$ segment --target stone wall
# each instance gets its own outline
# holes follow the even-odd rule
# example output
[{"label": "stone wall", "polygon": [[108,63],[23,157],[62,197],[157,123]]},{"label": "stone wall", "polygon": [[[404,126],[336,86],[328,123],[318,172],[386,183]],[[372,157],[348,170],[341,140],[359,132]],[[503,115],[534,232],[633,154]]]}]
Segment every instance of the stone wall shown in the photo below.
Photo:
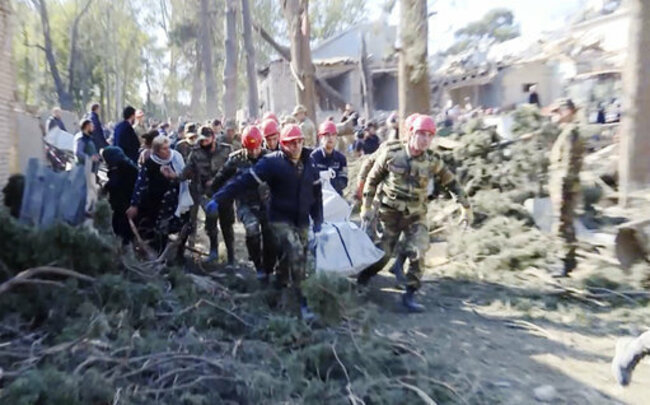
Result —
[{"label": "stone wall", "polygon": [[0,187],[3,187],[10,174],[18,171],[17,154],[17,138],[15,134],[15,122],[13,109],[14,95],[14,79],[12,61],[11,9],[10,1],[0,1]]}]

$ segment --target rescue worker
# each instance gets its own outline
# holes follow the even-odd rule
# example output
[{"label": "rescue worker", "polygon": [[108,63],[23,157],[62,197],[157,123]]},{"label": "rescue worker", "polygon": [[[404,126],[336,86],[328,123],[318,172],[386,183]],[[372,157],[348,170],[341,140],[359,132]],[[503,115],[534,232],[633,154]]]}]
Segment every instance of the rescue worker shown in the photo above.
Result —
[{"label": "rescue worker", "polygon": [[256,189],[260,184],[267,183],[270,188],[269,223],[274,239],[280,263],[276,283],[280,287],[290,284],[299,301],[301,317],[307,320],[314,318],[300,289],[300,284],[306,278],[308,250],[308,234],[311,216],[314,232],[319,232],[323,221],[322,189],[318,172],[309,155],[311,151],[304,147],[304,137],[299,127],[294,124],[289,124],[282,129],[280,140],[282,150],[268,154],[247,172],[230,182],[215,194],[206,207],[207,212],[216,212],[220,204],[242,195],[251,189]]},{"label": "rescue worker", "polygon": [[237,138],[237,125],[235,119],[228,119],[225,123],[224,133],[218,134],[216,139],[217,143],[230,145],[233,151],[241,149],[242,146],[240,141]]},{"label": "rescue worker", "polygon": [[280,150],[279,140],[280,134],[279,125],[277,121],[271,118],[269,118],[262,121],[261,128],[262,133],[264,137],[265,143],[265,148],[269,151],[275,151]]},{"label": "rescue worker", "polygon": [[330,182],[334,189],[341,195],[343,195],[343,190],[348,186],[348,176],[347,161],[345,156],[335,149],[338,141],[337,130],[336,124],[332,121],[326,120],[319,126],[318,135],[321,146],[311,153],[311,157],[318,170],[322,172],[325,171],[329,172]]},{"label": "rescue worker", "polygon": [[[275,261],[275,257],[272,247],[272,235],[269,228],[266,207],[262,201],[259,188],[252,188],[237,197],[237,217],[244,226],[246,235],[246,244],[250,260],[254,263],[258,279],[264,283],[268,282]],[[262,158],[268,152],[262,148],[262,134],[256,126],[247,126],[242,133],[242,140],[243,148],[230,154],[227,161],[214,178],[212,182],[212,190],[217,191],[232,178],[246,172]]]},{"label": "rescue worker", "polygon": [[274,120],[278,125],[280,122],[277,116],[272,112],[267,112],[263,115],[262,120],[263,121],[264,121],[268,119],[271,119]]},{"label": "rescue worker", "polygon": [[473,220],[471,208],[464,192],[452,174],[445,166],[440,156],[429,149],[436,130],[434,120],[427,115],[420,115],[414,120],[411,137],[407,141],[383,148],[368,175],[363,191],[362,220],[368,222],[372,221],[374,213],[373,204],[377,196],[377,186],[383,184],[383,193],[379,197],[378,219],[382,230],[382,234],[378,245],[385,253],[384,257],[377,263],[363,270],[359,275],[357,280],[360,285],[366,285],[372,276],[381,271],[393,254],[401,234],[404,234],[406,254],[409,259],[409,270],[406,276],[407,288],[402,297],[402,303],[410,312],[421,312],[425,308],[415,300],[415,293],[420,286],[420,280],[422,272],[423,257],[429,245],[428,227],[425,222],[427,211],[427,199],[429,179],[433,178],[436,185],[453,193],[462,207],[462,221],[471,224]]},{"label": "rescue worker", "polygon": [[563,240],[562,251],[562,268],[553,275],[559,277],[566,277],[577,266],[576,253],[576,246],[577,242],[574,225],[575,210],[578,202],[580,190],[580,173],[582,166],[585,146],[580,137],[580,132],[578,127],[574,122],[577,109],[573,102],[569,99],[559,101],[552,109],[553,119],[562,126],[562,131],[552,147],[550,154],[550,169],[549,192],[553,208],[553,232]]},{"label": "rescue worker", "polygon": [[[372,154],[367,156],[361,165],[357,182],[358,186],[357,191],[357,198],[361,200],[366,179],[377,158],[384,149],[390,147],[400,144],[404,142],[397,139],[391,139],[381,144],[378,150]],[[401,286],[407,282],[403,272],[403,266],[406,260],[406,256],[403,248],[400,246],[396,248],[396,259],[390,271],[395,275],[397,283]],[[375,219],[374,223],[367,223],[362,226],[373,241],[377,241],[378,238]],[[404,125],[407,131],[407,137],[411,136],[413,122],[419,115],[417,112],[408,116],[405,120]],[[379,201],[381,201],[383,194],[381,184],[377,189],[376,194],[374,210],[379,209]]]},{"label": "rescue worker", "polygon": [[305,145],[308,147],[315,147],[317,143],[316,134],[316,129],[315,125],[311,119],[307,115],[307,110],[303,105],[298,105],[293,109],[292,115],[296,120],[305,138]]},{"label": "rescue worker", "polygon": [[[224,165],[233,149],[229,145],[216,143],[213,131],[210,126],[204,126],[199,129],[197,145],[193,148],[181,175],[182,180],[191,180],[190,191],[195,204],[191,211],[191,226],[195,231],[198,212],[198,205],[207,200],[211,195],[212,187],[212,180],[217,173]],[[206,215],[205,228],[210,244],[210,252],[205,261],[210,262],[218,259],[218,231],[217,220],[220,226],[227,252],[228,264],[234,264],[235,259],[234,252],[234,212],[231,205],[224,204],[217,215]]]}]

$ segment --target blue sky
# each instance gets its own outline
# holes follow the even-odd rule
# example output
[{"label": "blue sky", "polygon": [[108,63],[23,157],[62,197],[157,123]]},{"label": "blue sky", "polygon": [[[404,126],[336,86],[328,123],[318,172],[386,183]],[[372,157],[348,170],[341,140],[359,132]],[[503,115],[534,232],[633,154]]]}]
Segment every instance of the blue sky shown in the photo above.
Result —
[{"label": "blue sky", "polygon": [[[448,48],[453,40],[453,33],[458,29],[464,26],[469,22],[480,19],[485,13],[494,8],[504,7],[513,11],[516,20],[520,25],[524,37],[537,37],[544,31],[549,31],[559,28],[566,23],[568,17],[592,0],[450,0],[441,0],[433,1],[429,0],[430,8],[439,13],[432,17],[429,24],[430,38],[429,53]],[[379,17],[384,0],[370,0],[368,3],[371,20]],[[393,15],[390,21],[396,21]]]}]

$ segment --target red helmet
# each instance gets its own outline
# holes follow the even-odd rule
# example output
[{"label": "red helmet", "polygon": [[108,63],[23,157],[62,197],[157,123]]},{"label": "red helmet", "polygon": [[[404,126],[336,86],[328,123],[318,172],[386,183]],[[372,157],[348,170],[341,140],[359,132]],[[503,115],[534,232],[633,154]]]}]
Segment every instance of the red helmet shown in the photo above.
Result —
[{"label": "red helmet", "polygon": [[262,145],[262,136],[260,130],[255,126],[248,126],[243,130],[242,137],[242,145],[247,149],[254,149]]},{"label": "red helmet", "polygon": [[294,140],[300,139],[304,139],[304,136],[299,126],[294,124],[288,124],[283,127],[280,137],[280,142],[283,143],[290,142]]},{"label": "red helmet", "polygon": [[278,123],[272,119],[264,119],[261,125],[261,129],[263,134],[265,138],[269,136],[278,134],[279,132]]},{"label": "red helmet", "polygon": [[263,121],[264,121],[268,119],[274,120],[277,123],[279,123],[279,121],[276,115],[272,112],[267,112],[263,115],[262,120]]},{"label": "red helmet", "polygon": [[433,118],[427,115],[420,115],[413,121],[412,128],[413,133],[420,131],[427,132],[434,136],[436,132],[436,126]]},{"label": "red helmet", "polygon": [[410,115],[405,119],[405,127],[410,133],[412,130],[413,124],[415,120],[420,115],[419,113],[415,113]]},{"label": "red helmet", "polygon": [[319,137],[320,135],[333,134],[337,134],[337,130],[336,125],[333,121],[327,120],[326,120],[319,126],[318,133]]}]

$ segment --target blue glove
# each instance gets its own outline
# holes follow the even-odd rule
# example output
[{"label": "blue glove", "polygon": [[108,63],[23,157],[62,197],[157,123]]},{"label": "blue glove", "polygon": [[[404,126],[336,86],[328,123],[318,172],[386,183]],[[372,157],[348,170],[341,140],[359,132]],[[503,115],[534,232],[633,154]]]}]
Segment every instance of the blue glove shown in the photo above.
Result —
[{"label": "blue glove", "polygon": [[216,215],[218,212],[219,205],[216,200],[212,199],[207,203],[206,203],[204,208],[207,215]]},{"label": "blue glove", "polygon": [[315,234],[320,232],[321,230],[321,223],[314,223],[313,226],[313,231]]}]

